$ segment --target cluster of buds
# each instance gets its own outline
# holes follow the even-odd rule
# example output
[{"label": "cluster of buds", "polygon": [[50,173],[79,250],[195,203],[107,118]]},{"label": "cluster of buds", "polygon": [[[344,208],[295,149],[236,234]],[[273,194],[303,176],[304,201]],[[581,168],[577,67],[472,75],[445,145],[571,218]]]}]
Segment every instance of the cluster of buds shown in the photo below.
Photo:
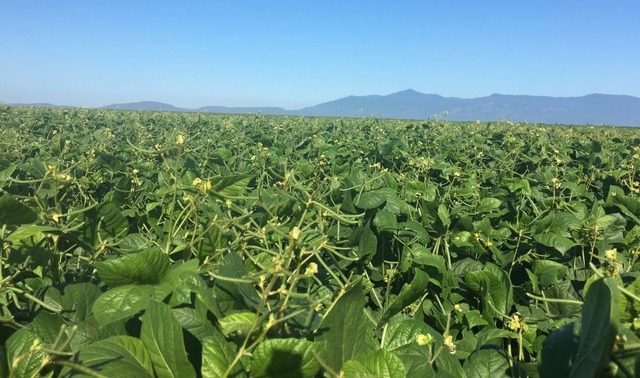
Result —
[{"label": "cluster of buds", "polygon": [[195,178],[192,182],[192,186],[196,187],[199,191],[206,192],[211,189],[212,185],[210,180],[204,180],[200,178]]},{"label": "cluster of buds", "polygon": [[57,171],[57,167],[53,165],[48,165],[47,170],[48,168],[48,171],[54,179],[61,181],[70,181],[72,177],[68,174],[62,173]]}]

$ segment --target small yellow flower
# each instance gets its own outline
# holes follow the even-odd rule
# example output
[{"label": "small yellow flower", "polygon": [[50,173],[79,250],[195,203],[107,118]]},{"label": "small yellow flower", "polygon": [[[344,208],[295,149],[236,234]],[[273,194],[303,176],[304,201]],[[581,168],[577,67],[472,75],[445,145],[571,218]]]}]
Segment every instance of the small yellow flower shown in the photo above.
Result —
[{"label": "small yellow flower", "polygon": [[137,175],[140,171],[136,168],[135,167],[132,171],[133,175]]},{"label": "small yellow flower", "polygon": [[430,344],[434,341],[434,337],[430,334],[420,334],[416,336],[416,342],[420,345],[422,346]]},{"label": "small yellow flower", "polygon": [[184,144],[185,140],[185,136],[181,133],[176,135],[175,140],[176,145],[180,146]]},{"label": "small yellow flower", "polygon": [[456,171],[455,173],[454,171],[454,176],[456,177],[460,177],[461,175],[462,174],[458,171]]},{"label": "small yellow flower", "polygon": [[316,263],[312,262],[307,266],[307,267],[304,274],[308,276],[312,276],[318,273],[318,266]]},{"label": "small yellow flower", "polygon": [[299,238],[301,231],[299,227],[297,226],[295,226],[290,232],[290,236],[292,240],[296,240]]},{"label": "small yellow flower", "polygon": [[454,307],[455,311],[460,313],[463,312],[463,309],[461,305],[459,304],[455,304]]},{"label": "small yellow flower", "polygon": [[456,352],[456,346],[453,341],[453,337],[450,335],[446,335],[445,339],[444,340],[444,344],[447,348],[448,347],[450,355],[451,354],[455,354]]},{"label": "small yellow flower", "polygon": [[618,249],[614,248],[605,251],[605,257],[610,260],[612,261],[616,261],[617,259],[617,250]]}]

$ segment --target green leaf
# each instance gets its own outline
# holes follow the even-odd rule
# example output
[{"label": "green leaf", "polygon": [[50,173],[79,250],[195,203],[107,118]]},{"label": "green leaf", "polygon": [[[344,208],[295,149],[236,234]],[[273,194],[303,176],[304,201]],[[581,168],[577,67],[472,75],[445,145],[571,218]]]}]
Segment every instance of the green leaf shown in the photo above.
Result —
[{"label": "green leaf", "polygon": [[566,266],[551,260],[536,260],[533,264],[533,272],[538,278],[539,285],[545,287],[556,284],[560,280],[565,276],[568,270]]},{"label": "green leaf", "polygon": [[102,293],[96,285],[91,283],[78,283],[64,286],[64,292],[62,295],[55,287],[50,287],[47,291],[45,295],[44,301],[49,305],[57,307],[62,311],[62,315],[68,320],[74,322],[85,320],[92,312],[92,305]]},{"label": "green leaf", "polygon": [[[136,338],[128,336],[115,336],[102,340],[83,346],[75,356],[76,362],[102,375],[110,378],[149,377],[154,377],[152,361],[149,354],[142,341]],[[61,373],[61,377],[82,377],[89,376],[72,370],[66,367]]]},{"label": "green leaf", "polygon": [[0,197],[0,225],[16,225],[33,223],[38,219],[38,215],[30,208],[19,201],[7,192]]},{"label": "green leaf", "polygon": [[445,204],[440,204],[437,209],[437,213],[438,217],[444,226],[447,227],[451,224],[450,214],[448,209]]},{"label": "green leaf", "polygon": [[250,330],[257,319],[257,316],[254,312],[246,311],[228,315],[223,318],[219,319],[219,323],[223,333],[226,336],[236,333],[241,336],[245,336]]},{"label": "green leaf", "polygon": [[404,366],[401,360],[391,352],[383,349],[379,349],[366,354],[356,361],[352,360],[346,362],[342,369],[345,377],[365,377],[388,378],[405,378],[405,372]]},{"label": "green leaf", "polygon": [[358,252],[357,253],[360,258],[366,261],[370,261],[372,257],[377,251],[378,240],[376,234],[371,229],[371,225],[368,221],[363,227],[362,232],[360,236]]},{"label": "green leaf", "polygon": [[431,335],[434,339],[436,344],[441,343],[443,339],[441,334],[424,322],[416,319],[405,319],[398,321],[391,321],[387,325],[383,348],[387,350],[392,351],[410,344],[416,344],[417,338],[420,335]]},{"label": "green leaf", "polygon": [[[619,298],[620,302],[620,317],[621,322],[629,322],[636,318],[640,316],[640,301],[635,300],[623,293]],[[637,296],[640,296],[640,279],[636,279],[630,285],[626,287],[627,291],[628,291]]]},{"label": "green leaf", "polygon": [[358,283],[351,288],[339,298],[322,321],[319,328],[319,335],[316,340],[324,345],[323,360],[333,371],[338,372],[346,361],[356,358],[360,355],[366,353],[369,345],[366,341],[367,335],[367,329],[374,325],[368,323],[364,314],[365,298],[360,283]]},{"label": "green leaf", "polygon": [[130,284],[159,284],[169,270],[171,263],[169,256],[157,250],[148,250],[125,256],[121,258],[96,263],[96,270],[99,276],[104,282],[113,287]]},{"label": "green leaf", "polygon": [[384,312],[376,327],[380,327],[385,323],[394,315],[398,313],[421,297],[426,290],[429,280],[429,276],[424,272],[418,269],[415,269],[416,274],[409,286],[402,289],[400,293],[391,304]]},{"label": "green leaf", "polygon": [[42,340],[27,328],[23,328],[11,335],[6,341],[6,347],[8,363],[12,376],[17,377],[29,377],[36,376],[39,369],[46,356],[45,352],[41,350],[29,351],[34,345],[42,343]]},{"label": "green leaf", "polygon": [[252,377],[278,377],[283,378],[314,377],[321,367],[313,354],[314,346],[312,342],[302,339],[270,339],[263,342],[257,347],[253,353],[251,361],[251,373]]},{"label": "green leaf", "polygon": [[572,368],[571,376],[578,377],[592,376],[601,370],[609,361],[611,352],[614,345],[618,329],[619,315],[619,293],[617,285],[613,277],[607,277],[594,282],[590,287],[583,306],[578,353]]},{"label": "green leaf", "polygon": [[13,173],[17,167],[15,164],[12,164],[1,170],[0,171],[0,185],[3,186],[6,182],[12,178]]},{"label": "green leaf", "polygon": [[485,311],[495,317],[500,317],[500,313],[510,313],[510,304],[509,292],[510,288],[496,274],[489,270],[467,272],[464,276],[464,281],[472,290],[478,294],[485,305]]},{"label": "green leaf", "polygon": [[228,374],[225,374],[236,356],[236,345],[228,341],[220,334],[217,333],[212,337],[205,339],[202,344],[202,367],[201,371],[203,378],[221,378],[241,376],[242,368],[241,363],[237,363],[235,367]]},{"label": "green leaf", "polygon": [[540,359],[539,372],[541,378],[559,378],[570,377],[572,366],[578,351],[579,339],[580,322],[577,321],[566,324],[553,332],[544,340],[540,354]]},{"label": "green leaf", "polygon": [[127,285],[114,288],[106,292],[96,299],[92,307],[93,313],[101,328],[118,320],[128,318],[145,309],[151,297],[161,300],[171,292],[171,288],[164,288],[156,286],[146,285]]},{"label": "green leaf", "polygon": [[481,212],[486,213],[491,212],[497,209],[499,209],[502,204],[502,201],[496,198],[486,197],[488,198],[484,198],[480,201],[478,211]]},{"label": "green leaf", "polygon": [[[259,295],[253,284],[247,283],[238,283],[222,280],[216,280],[214,290],[221,309],[223,313],[236,308],[238,304],[243,302],[248,306],[256,309],[260,302]],[[247,270],[242,259],[238,254],[232,252],[226,254],[218,266],[218,275],[231,278],[246,278],[247,274]]]},{"label": "green leaf", "polygon": [[555,249],[563,255],[571,248],[577,245],[574,241],[564,236],[553,233],[543,233],[534,235],[534,239],[541,244]]},{"label": "green leaf", "polygon": [[248,188],[249,184],[253,177],[251,174],[243,174],[239,175],[219,176],[211,179],[211,192],[218,196],[225,198],[231,198],[240,196]]},{"label": "green leaf", "polygon": [[95,207],[83,212],[79,218],[82,223],[82,227],[80,230],[79,238],[86,243],[92,246],[97,246],[101,241],[118,238],[123,238],[126,236],[129,226],[127,219],[122,214],[114,203],[110,202],[104,202]]},{"label": "green leaf", "polygon": [[148,351],[157,377],[162,378],[186,377],[185,378],[195,377],[196,373],[193,367],[188,360],[183,339],[183,332],[180,325],[171,312],[171,309],[163,303],[152,299],[149,303],[143,319],[142,324],[140,339]]},{"label": "green leaf", "polygon": [[382,209],[384,210],[377,211],[374,217],[373,223],[376,228],[378,232],[382,232],[386,231],[393,232],[397,229],[397,222],[396,215],[390,211]]},{"label": "green leaf", "polygon": [[463,368],[468,378],[481,378],[492,377],[490,378],[512,377],[511,372],[511,360],[504,350],[501,350],[493,348],[484,348],[476,351],[471,354],[464,364]]},{"label": "green leaf", "polygon": [[396,197],[395,190],[388,188],[382,188],[362,193],[355,198],[354,203],[358,208],[363,209],[372,209],[377,208],[383,205],[386,201],[388,197]]},{"label": "green leaf", "polygon": [[[60,333],[61,329],[65,324],[60,315],[42,311],[36,316],[33,322],[33,330],[38,337],[42,340],[45,345],[52,346]],[[65,340],[65,335],[61,341],[61,342]]]}]

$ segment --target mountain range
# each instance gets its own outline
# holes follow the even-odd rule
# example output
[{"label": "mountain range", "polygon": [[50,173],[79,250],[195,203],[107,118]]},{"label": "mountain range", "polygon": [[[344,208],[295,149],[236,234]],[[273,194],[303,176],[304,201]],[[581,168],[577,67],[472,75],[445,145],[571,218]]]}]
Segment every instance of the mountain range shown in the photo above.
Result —
[{"label": "mountain range", "polygon": [[[238,107],[208,106],[195,109],[180,108],[169,104],[149,101],[108,105],[102,108],[107,109],[221,113],[283,115],[362,117],[367,116],[404,119],[426,119],[436,116],[457,121],[494,121],[504,119],[515,122],[525,122],[555,124],[579,124],[629,126],[640,126],[640,98],[623,95],[591,94],[579,97],[560,97],[494,94],[484,97],[466,99],[454,97],[445,97],[434,94],[425,94],[410,89],[386,95],[350,96],[297,110],[288,110],[277,107]],[[33,106],[54,106],[50,104],[27,104]]]}]

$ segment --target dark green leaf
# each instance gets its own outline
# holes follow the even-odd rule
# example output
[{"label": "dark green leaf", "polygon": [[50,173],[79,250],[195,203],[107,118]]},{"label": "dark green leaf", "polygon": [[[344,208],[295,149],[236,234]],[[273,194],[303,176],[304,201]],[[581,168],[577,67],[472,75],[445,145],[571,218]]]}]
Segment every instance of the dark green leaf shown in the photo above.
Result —
[{"label": "dark green leaf", "polygon": [[409,286],[405,287],[395,299],[388,308],[387,307],[377,325],[378,328],[385,323],[394,315],[401,311],[421,297],[426,290],[429,280],[429,276],[424,272],[416,268],[415,272],[415,276]]},{"label": "dark green leaf", "polygon": [[405,378],[405,372],[404,366],[401,360],[391,352],[382,349],[367,353],[356,361],[352,360],[346,362],[342,369],[345,377],[363,377],[390,378]]},{"label": "dark green leaf", "polygon": [[510,365],[513,363],[508,355],[502,350],[491,348],[486,348],[484,349],[480,349],[471,354],[464,364],[464,370],[468,378],[484,378],[489,377],[493,378],[512,377]]},{"label": "dark green leaf", "polygon": [[240,376],[242,369],[241,363],[237,363],[234,368],[230,369],[229,374],[225,374],[236,356],[236,345],[228,341],[220,334],[217,333],[212,337],[205,339],[202,344],[202,369],[201,371],[203,378],[222,378]]},{"label": "dark green leaf", "polygon": [[111,323],[119,320],[128,318],[145,309],[149,301],[149,299],[153,297],[159,300],[163,299],[171,292],[171,288],[147,285],[125,285],[108,290],[97,299],[92,306],[92,310],[99,325],[103,327]]},{"label": "dark green leaf", "polygon": [[38,219],[38,215],[30,208],[19,201],[7,192],[0,197],[0,225],[16,225],[32,223]]},{"label": "dark green leaf", "polygon": [[163,303],[155,300],[150,300],[143,320],[140,338],[149,353],[157,377],[162,378],[186,378],[195,377],[196,373],[193,367],[188,360],[183,339],[183,334],[180,325],[171,312],[170,308]]},{"label": "dark green leaf", "polygon": [[617,334],[619,318],[619,293],[618,288],[613,277],[608,277],[595,281],[590,287],[583,308],[581,322],[579,348],[571,373],[572,377],[583,377],[594,376],[609,362],[610,356]]},{"label": "dark green leaf", "polygon": [[110,286],[119,286],[129,284],[159,284],[169,270],[171,263],[169,256],[157,250],[148,250],[125,256],[121,258],[96,263],[96,270],[101,279]]},{"label": "dark green leaf", "polygon": [[317,341],[323,344],[324,352],[324,362],[334,371],[339,372],[344,362],[356,358],[360,355],[368,351],[367,334],[366,330],[374,325],[368,323],[364,314],[365,300],[360,284],[358,283],[351,288],[339,298],[328,314],[326,314],[319,327]]},{"label": "dark green leaf", "polygon": [[36,336],[37,335],[26,328],[17,331],[6,340],[6,348],[8,363],[12,376],[17,377],[31,377],[36,375],[46,355],[45,351],[39,350],[30,350],[33,346],[41,344],[42,340]]},{"label": "dark green leaf", "polygon": [[[112,378],[147,377],[154,377],[152,364],[150,356],[143,343],[138,339],[128,336],[114,336],[82,347],[75,357],[76,361],[86,367],[106,377]],[[61,377],[89,377],[88,375],[66,368],[61,373]]]},{"label": "dark green leaf", "polygon": [[312,342],[302,339],[270,339],[261,343],[253,353],[251,361],[251,375],[254,377],[276,377],[285,378],[314,377],[321,367],[313,354],[314,346]]}]

